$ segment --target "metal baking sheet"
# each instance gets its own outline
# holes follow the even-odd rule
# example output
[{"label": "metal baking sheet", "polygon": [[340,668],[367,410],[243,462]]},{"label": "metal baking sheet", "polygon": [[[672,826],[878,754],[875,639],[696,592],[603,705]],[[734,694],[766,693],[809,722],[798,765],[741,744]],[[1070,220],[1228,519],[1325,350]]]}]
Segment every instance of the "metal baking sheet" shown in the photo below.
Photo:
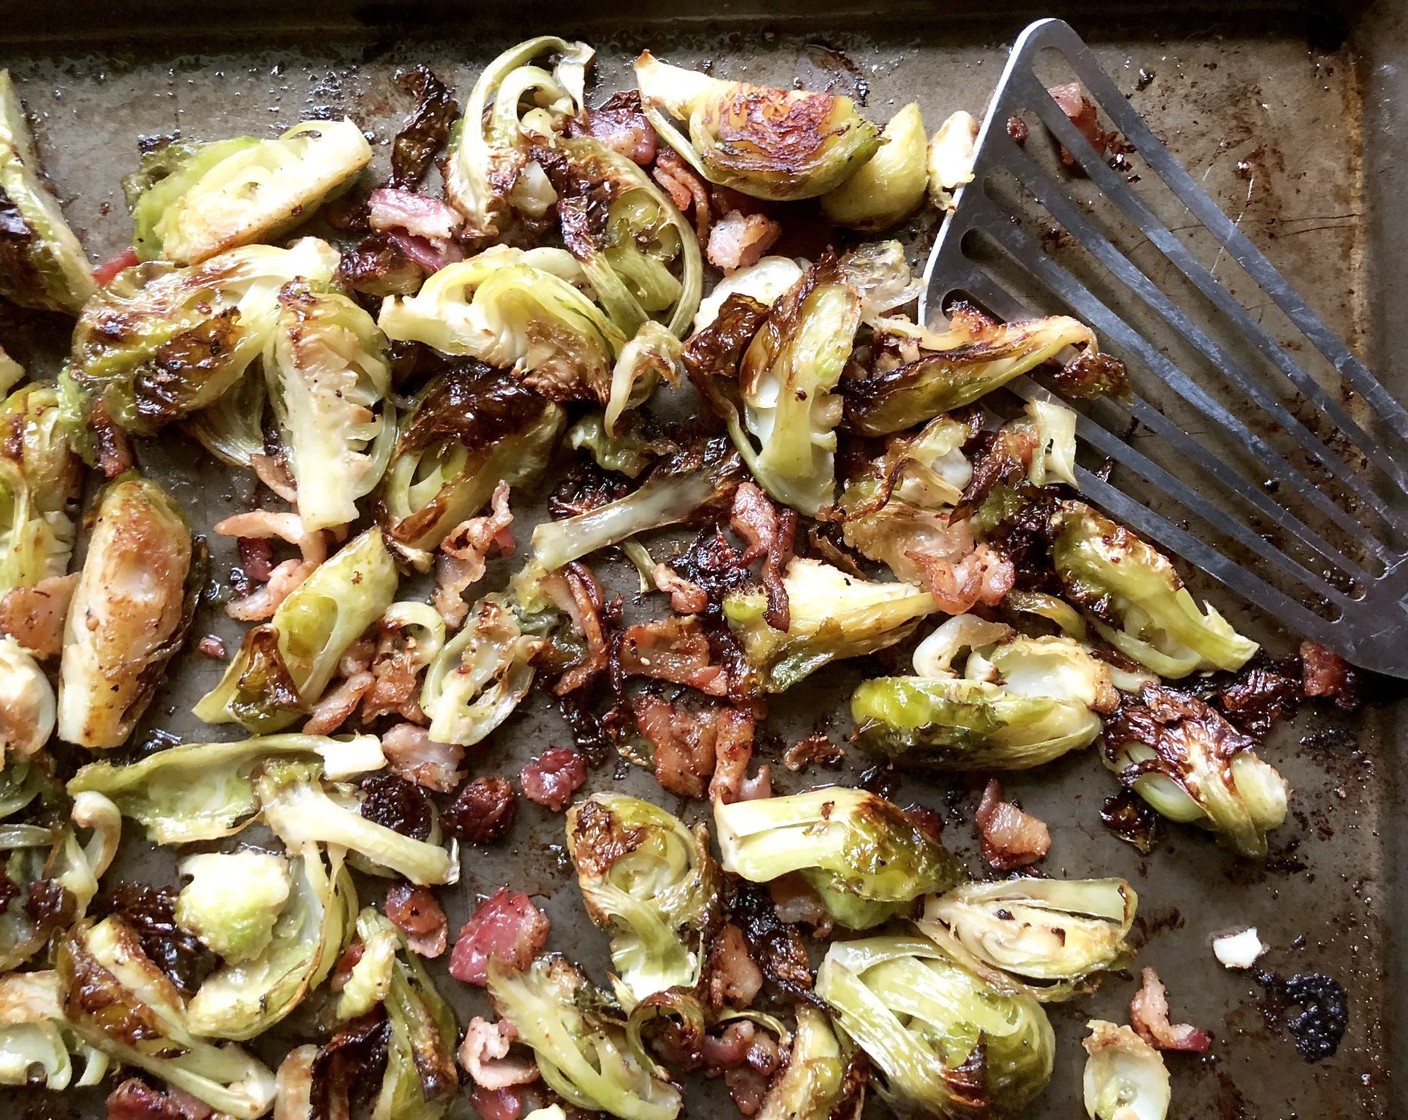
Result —
[{"label": "metal baking sheet", "polygon": [[[1300,9],[1265,3],[1093,5],[1054,13],[1001,2],[959,14],[913,2],[879,9],[841,3],[613,4],[560,19],[536,1],[506,13],[316,2],[293,12],[260,0],[216,11],[127,0],[100,5],[66,0],[7,13],[0,27],[0,66],[9,66],[35,119],[44,162],[95,262],[121,251],[131,233],[118,182],[136,163],[139,136],[271,134],[312,114],[347,113],[376,135],[380,170],[407,103],[391,79],[399,67],[423,61],[464,95],[481,66],[505,45],[533,33],[581,34],[598,48],[597,93],[628,85],[628,61],[642,46],[682,64],[710,63],[717,74],[862,93],[877,120],[918,99],[931,129],[957,107],[981,113],[1013,37],[1033,15],[1067,14],[1173,149],[1328,321],[1365,355],[1399,396],[1408,395],[1408,373],[1396,359],[1408,349],[1408,229],[1399,202],[1408,187],[1408,161],[1394,159],[1406,137],[1408,28],[1399,4]],[[1175,1118],[1387,1117],[1405,1114],[1403,1017],[1408,996],[1398,936],[1404,905],[1396,871],[1406,850],[1397,762],[1408,747],[1402,692],[1384,685],[1354,718],[1314,710],[1277,729],[1264,751],[1295,787],[1291,814],[1264,868],[1237,861],[1191,830],[1169,829],[1147,858],[1107,835],[1097,813],[1114,784],[1091,751],[1007,782],[1007,788],[1050,824],[1055,843],[1043,870],[1054,876],[1127,875],[1140,891],[1140,962],[1155,966],[1169,985],[1174,1014],[1214,1033],[1208,1057],[1171,1056]],[[561,848],[561,817],[524,802],[515,832],[501,847],[466,850],[461,884],[443,893],[454,928],[479,896],[507,883],[532,891],[554,923],[550,946],[583,961],[602,979],[606,939],[587,922]],[[1261,989],[1213,960],[1211,937],[1251,923],[1272,948],[1263,963],[1281,973],[1320,971],[1339,979],[1351,996],[1350,1030],[1334,1059],[1309,1066],[1268,1014]],[[835,778],[824,770],[790,774],[780,764],[780,747],[817,728],[843,739],[849,691],[873,666],[846,664],[816,675],[772,705],[774,782],[786,792]],[[141,446],[142,464],[171,486],[200,530],[251,501],[252,480],[219,468],[175,437]],[[1087,1017],[1123,1018],[1134,980],[1112,975],[1092,997],[1052,1008],[1058,1037],[1057,1075],[1036,1116],[1079,1116],[1080,1037]],[[571,737],[551,705],[538,696],[470,758],[473,772],[514,774],[527,757]],[[217,680],[220,666],[192,653],[177,662],[147,721],[194,741],[230,736],[194,722],[189,703]],[[935,807],[948,821],[946,840],[978,870],[971,822],[979,781],[906,782],[896,799]],[[0,341],[44,375],[55,373],[65,337],[61,324],[0,315]],[[590,788],[630,787],[695,820],[704,808],[661,793],[649,775],[609,762],[593,771]],[[172,862],[129,835],[122,864],[110,874],[173,881]],[[28,1099],[39,1113],[101,1114],[101,1096]],[[483,999],[440,974],[462,1018],[485,1011]],[[689,1116],[733,1115],[713,1091],[693,1089]],[[197,625],[236,644],[239,627],[207,608]],[[1237,615],[1254,636],[1282,649],[1287,639],[1262,620]],[[214,539],[216,576],[234,564],[233,549]],[[525,545],[533,514],[521,510],[516,536]],[[503,581],[513,562],[498,561],[488,578]],[[917,250],[933,229],[914,229]]]}]

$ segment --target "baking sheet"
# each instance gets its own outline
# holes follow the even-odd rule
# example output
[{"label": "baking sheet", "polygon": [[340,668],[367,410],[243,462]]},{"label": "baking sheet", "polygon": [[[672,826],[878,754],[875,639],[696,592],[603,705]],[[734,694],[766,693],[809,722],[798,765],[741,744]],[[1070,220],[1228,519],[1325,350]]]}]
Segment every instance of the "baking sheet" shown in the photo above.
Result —
[{"label": "baking sheet", "polygon": [[[464,96],[482,64],[517,38],[544,32],[585,35],[598,47],[597,98],[628,83],[628,61],[642,46],[683,65],[710,63],[720,75],[868,93],[866,108],[876,120],[917,99],[932,130],[954,108],[981,113],[1014,35],[1034,12],[995,5],[951,19],[937,7],[906,5],[876,15],[842,5],[772,4],[765,13],[734,5],[715,13],[703,5],[616,6],[558,21],[537,5],[515,6],[515,26],[505,31],[494,12],[472,17],[437,9],[433,32],[411,25],[409,8],[316,5],[285,14],[262,2],[245,5],[221,28],[188,11],[154,20],[159,4],[91,5],[63,3],[36,13],[11,13],[0,33],[0,66],[9,65],[36,120],[39,145],[75,228],[96,261],[122,250],[130,233],[118,180],[136,165],[138,137],[176,132],[193,139],[272,134],[310,115],[348,113],[376,135],[379,171],[408,102],[391,81],[398,67],[424,61]],[[1405,1114],[1389,1069],[1404,1068],[1398,1030],[1404,996],[1393,932],[1400,909],[1397,759],[1403,755],[1402,704],[1381,703],[1352,720],[1317,710],[1277,729],[1264,752],[1293,783],[1292,813],[1264,869],[1236,861],[1193,830],[1168,829],[1147,858],[1105,833],[1097,812],[1115,784],[1091,751],[1004,784],[1052,827],[1051,876],[1127,875],[1140,893],[1140,963],[1155,966],[1169,985],[1174,1014],[1214,1033],[1209,1057],[1171,1056],[1175,1117],[1372,1117]],[[1401,352],[1408,230],[1395,204],[1408,180],[1391,159],[1405,105],[1395,53],[1408,42],[1397,5],[1303,21],[1266,5],[1178,6],[1097,7],[1071,17],[1154,127],[1328,322],[1371,359],[1401,397],[1406,379],[1384,359]],[[561,817],[521,800],[519,824],[503,847],[467,850],[461,884],[443,893],[455,929],[478,896],[508,882],[534,893],[554,924],[551,944],[604,976],[605,940],[587,921],[561,847]],[[1342,982],[1351,997],[1350,1030],[1333,1060],[1309,1066],[1263,1014],[1262,992],[1245,976],[1224,971],[1211,956],[1211,936],[1254,923],[1272,949],[1263,963],[1279,972],[1322,971]],[[141,447],[142,463],[171,487],[199,529],[250,503],[253,485],[172,438]],[[1080,1036],[1088,1016],[1123,1020],[1133,980],[1111,976],[1093,997],[1051,1008],[1059,1040],[1055,1081],[1034,1115],[1079,1116]],[[768,730],[782,746],[817,728],[843,738],[850,690],[873,666],[848,664],[818,674],[775,702]],[[527,757],[571,737],[551,705],[538,695],[471,758],[473,772],[514,774]],[[203,729],[189,714],[190,703],[217,680],[222,667],[193,653],[178,661],[148,720],[193,741],[231,737],[227,729]],[[947,817],[947,841],[978,871],[971,826],[979,781],[905,782],[896,800],[930,805]],[[57,369],[62,331],[0,316],[0,340],[44,375]],[[608,762],[593,772],[589,788],[626,787],[696,820],[703,807],[661,793],[651,777]],[[122,865],[110,874],[175,880],[165,853],[149,858],[129,834]],[[790,774],[779,765],[773,751],[775,785],[788,792],[835,777],[824,770]],[[462,1018],[485,1011],[483,998],[439,973]],[[732,1115],[715,1093],[690,1094],[689,1116]],[[236,646],[240,628],[209,609],[197,625]],[[233,549],[213,539],[216,576],[234,564]],[[1335,727],[1347,736],[1314,748],[1302,739]],[[1243,623],[1257,639],[1285,640],[1254,619]],[[100,1095],[79,1099],[77,1114],[100,1115]],[[34,1101],[47,1112],[68,1107],[68,1097]],[[520,514],[516,536],[525,546],[531,521]],[[502,581],[513,563],[499,561],[488,578]],[[856,73],[836,65],[835,50],[856,63]]]}]

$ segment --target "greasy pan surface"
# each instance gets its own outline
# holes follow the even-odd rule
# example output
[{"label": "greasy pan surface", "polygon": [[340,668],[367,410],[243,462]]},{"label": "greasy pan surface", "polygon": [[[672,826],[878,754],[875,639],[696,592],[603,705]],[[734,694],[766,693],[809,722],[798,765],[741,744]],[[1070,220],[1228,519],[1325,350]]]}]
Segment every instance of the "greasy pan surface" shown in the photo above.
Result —
[{"label": "greasy pan surface", "polygon": [[[1090,751],[1005,784],[1051,826],[1054,843],[1044,871],[1055,876],[1126,875],[1140,892],[1140,962],[1156,967],[1169,987],[1174,1015],[1215,1035],[1209,1057],[1171,1055],[1175,1117],[1315,1118],[1405,1115],[1390,1069],[1401,1068],[1396,945],[1399,835],[1397,761],[1403,754],[1402,705],[1386,696],[1352,718],[1314,709],[1275,731],[1264,752],[1294,786],[1291,819],[1274,836],[1265,868],[1240,862],[1194,831],[1167,828],[1147,858],[1118,842],[1101,826],[1098,810],[1115,785]],[[1026,11],[951,26],[928,8],[880,22],[838,10],[795,29],[795,16],[768,23],[742,13],[621,30],[622,19],[602,15],[600,26],[551,19],[534,9],[510,32],[451,21],[417,36],[314,10],[303,18],[327,29],[247,27],[236,34],[146,31],[126,44],[106,47],[88,12],[57,13],[95,37],[53,37],[59,28],[30,16],[0,33],[0,66],[10,67],[34,118],[45,164],[89,253],[102,260],[125,248],[130,231],[118,183],[135,165],[139,135],[270,135],[312,114],[350,115],[379,139],[378,164],[409,103],[391,81],[397,67],[423,61],[463,95],[485,61],[515,39],[544,32],[583,34],[598,48],[597,98],[627,83],[627,62],[641,47],[686,66],[710,60],[720,75],[868,92],[869,115],[880,120],[917,98],[931,129],[956,107],[980,113]],[[1321,313],[1404,396],[1401,304],[1408,277],[1397,204],[1408,169],[1392,169],[1396,113],[1408,113],[1391,60],[1408,37],[1388,6],[1350,18],[1317,20],[1312,34],[1259,8],[1215,26],[1211,16],[1144,14],[1130,30],[1115,29],[1106,15],[1072,19],[1159,133]],[[460,885],[443,893],[453,929],[481,895],[507,883],[535,893],[554,924],[551,944],[604,977],[605,938],[588,923],[561,848],[561,817],[523,801],[518,825],[506,845],[468,851]],[[1313,1066],[1302,1061],[1261,990],[1246,974],[1227,972],[1211,956],[1211,936],[1252,924],[1272,949],[1261,963],[1281,974],[1324,972],[1350,993],[1350,1028],[1336,1056]],[[252,480],[226,471],[175,439],[141,447],[142,463],[173,489],[199,530],[251,502]],[[1057,1075],[1036,1116],[1080,1116],[1080,1037],[1087,1017],[1123,1020],[1134,981],[1115,974],[1091,997],[1052,1008],[1058,1036]],[[779,748],[816,728],[844,738],[848,694],[874,663],[822,671],[776,703],[770,727]],[[514,774],[530,755],[571,738],[559,715],[537,695],[473,757],[472,773]],[[222,729],[201,729],[188,707],[216,681],[221,667],[192,652],[178,662],[137,739],[158,725],[194,742],[222,737]],[[970,822],[981,783],[907,781],[895,800],[935,807],[949,822],[945,840],[979,870]],[[64,325],[0,320],[0,340],[42,375],[54,373]],[[648,776],[608,763],[593,772],[589,788],[627,787],[695,820],[704,807],[663,794]],[[175,881],[167,853],[148,855],[130,833],[121,864],[107,876]],[[101,1115],[101,1097],[25,1098],[38,1114]],[[484,1010],[481,994],[436,973],[462,1019]],[[787,793],[836,776],[816,769],[793,775],[775,764],[775,784]],[[1235,621],[1277,653],[1288,648],[1286,635],[1233,611]],[[233,649],[238,627],[207,607],[195,632],[221,634]],[[732,1115],[732,1106],[706,1090],[687,1107],[689,1116]],[[212,540],[217,576],[235,563],[230,541]],[[521,547],[535,517],[526,505],[515,527]],[[122,5],[103,5],[104,21],[120,22]],[[236,19],[258,23],[266,12],[258,4]],[[131,28],[147,25],[146,5],[136,4]],[[820,46],[843,52],[854,71]]]}]

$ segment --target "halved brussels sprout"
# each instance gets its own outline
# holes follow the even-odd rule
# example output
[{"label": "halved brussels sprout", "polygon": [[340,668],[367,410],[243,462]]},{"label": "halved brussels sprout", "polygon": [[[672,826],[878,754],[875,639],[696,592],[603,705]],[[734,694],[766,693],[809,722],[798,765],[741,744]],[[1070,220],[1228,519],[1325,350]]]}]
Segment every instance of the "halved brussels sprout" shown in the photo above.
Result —
[{"label": "halved brussels sprout", "polygon": [[677,818],[651,803],[621,794],[598,793],[570,808],[566,822],[567,847],[574,864],[588,914],[597,925],[612,932],[611,958],[619,976],[615,991],[626,1010],[650,996],[673,987],[692,988],[699,982],[702,966],[701,939],[717,903],[718,879],[702,828],[691,831]]},{"label": "halved brussels sprout", "polygon": [[377,323],[391,340],[422,342],[448,355],[473,357],[499,368],[512,368],[532,386],[552,400],[594,399],[603,405],[609,400],[613,366],[627,338],[572,281],[583,275],[579,263],[563,250],[544,248],[525,251],[505,246],[495,246],[470,259],[448,265],[429,277],[415,296],[393,296],[384,301]]},{"label": "halved brussels sprout", "polygon": [[1121,879],[1061,880],[1021,877],[995,882],[968,882],[928,899],[918,927],[946,953],[1001,990],[1020,992],[1045,1002],[1068,1000],[1091,974],[1123,967],[1134,954],[1127,940],[1137,909],[1137,896],[1130,884]]},{"label": "halved brussels sprout", "polygon": [[[759,198],[786,201],[820,196],[840,184],[876,153],[881,144],[877,128],[861,116],[851,98],[825,93],[777,89],[748,83],[727,81],[657,61],[647,50],[635,60],[635,72],[646,116],[662,138],[704,178]],[[675,120],[686,121],[687,136],[675,125]]]},{"label": "halved brussels sprout", "polygon": [[537,481],[546,467],[564,422],[564,411],[508,373],[472,360],[451,366],[431,380],[415,400],[387,469],[382,493],[389,537],[401,549],[424,554],[437,548],[452,529],[484,508],[500,480],[513,487]]},{"label": "halved brussels sprout", "polygon": [[1120,652],[1165,678],[1178,679],[1194,672],[1216,669],[1234,671],[1242,667],[1258,649],[1257,644],[1242,636],[1208,603],[1201,612],[1166,555],[1082,502],[1064,501],[1055,519],[1052,559],[1067,595],[1089,612],[1096,631]]},{"label": "halved brussels sprout", "polygon": [[[585,70],[595,52],[584,42],[570,42],[554,36],[540,36],[515,45],[490,62],[478,79],[466,103],[464,114],[452,131],[445,167],[445,198],[466,217],[465,233],[475,238],[492,238],[502,232],[510,207],[532,218],[542,218],[558,197],[540,166],[529,164],[529,153],[534,141],[551,140],[582,109]],[[554,54],[559,59],[551,73],[535,63]]]},{"label": "halved brussels sprout", "polygon": [[35,658],[11,636],[0,636],[0,767],[33,757],[43,750],[54,730],[56,723],[56,701],[53,688]]},{"label": "halved brussels sprout", "polygon": [[339,260],[336,251],[324,242],[307,237],[286,250],[257,244],[228,251],[185,269],[154,261],[123,271],[86,306],[73,335],[71,380],[89,408],[100,405],[107,418],[129,432],[151,436],[164,425],[211,405],[235,385],[264,348],[277,316],[277,295],[284,285],[295,280],[330,282]]},{"label": "halved brussels sprout", "polygon": [[796,557],[789,563],[784,579],[790,610],[790,625],[785,632],[774,630],[765,622],[766,596],[759,590],[732,592],[725,598],[723,608],[728,625],[740,639],[750,665],[761,674],[766,691],[782,692],[832,660],[867,655],[899,642],[913,632],[920,620],[939,609],[931,594],[904,583],[865,581],[815,559]]},{"label": "halved brussels sprout", "polygon": [[835,1111],[844,1104],[849,1105],[848,1094],[855,1088],[848,1084],[848,1072],[851,1062],[850,1048],[843,1045],[826,1014],[809,1004],[799,1003],[796,1010],[796,1024],[786,1066],[770,1086],[757,1115],[760,1120],[830,1120],[834,1116],[849,1115]]},{"label": "halved brussels sprout", "polygon": [[265,349],[263,362],[271,401],[298,494],[297,508],[300,520],[309,532],[349,524],[358,517],[357,500],[372,491],[385,471],[395,439],[395,412],[386,398],[392,384],[385,340],[369,314],[345,295],[325,285],[296,282],[284,286],[278,294],[278,318]]},{"label": "halved brussels sprout", "polygon": [[204,554],[196,551],[186,520],[175,499],[154,482],[130,471],[109,485],[102,494],[83,567],[67,617],[58,688],[58,734],[64,740],[94,750],[122,745],[149,703],[170,659],[186,642],[204,577]]},{"label": "halved brussels sprout", "polygon": [[[73,1038],[63,1012],[63,985],[58,973],[51,970],[8,974],[0,978],[0,1085],[23,1087],[41,1086],[50,1091],[61,1091],[70,1087],[89,1087],[100,1083],[109,1066],[106,1056]],[[74,1081],[70,1048],[84,1056],[85,1062],[81,1076]]]},{"label": "halved brussels sprout", "polygon": [[[797,871],[819,891],[823,904],[843,923],[863,917],[862,929],[891,917],[920,895],[947,890],[963,878],[960,864],[943,846],[923,833],[893,803],[863,790],[827,786],[800,794],[728,803],[719,798],[714,805],[715,829],[724,869],[753,882],[767,882]],[[848,895],[868,903],[895,904],[883,907],[847,907]]]},{"label": "halved brussels sprout", "polygon": [[509,973],[491,963],[488,986],[497,1013],[516,1028],[519,1041],[533,1048],[544,1082],[568,1103],[589,1111],[606,1111],[625,1120],[675,1120],[683,1103],[678,1089],[640,1062],[632,1052],[621,1023],[589,1008],[602,1002],[580,970],[560,957],[538,957],[525,971]]},{"label": "halved brussels sprout", "polygon": [[928,140],[918,103],[911,103],[894,115],[881,133],[882,147],[850,177],[821,198],[822,211],[831,222],[854,229],[873,232],[889,228],[911,216],[924,201],[928,185]]},{"label": "halved brussels sprout", "polygon": [[1081,1041],[1088,1055],[1083,1077],[1084,1105],[1090,1120],[1165,1120],[1171,1100],[1170,1077],[1160,1053],[1130,1028],[1099,1020],[1086,1023],[1091,1035]]},{"label": "halved brussels sprout", "polygon": [[372,528],[359,535],[317,568],[278,607],[269,623],[251,629],[218,685],[198,702],[193,711],[204,722],[214,724],[236,722],[251,731],[267,733],[288,726],[321,697],[337,670],[342,655],[391,605],[399,583],[395,565],[379,529]]},{"label": "halved brussels sprout", "polygon": [[75,534],[72,512],[82,480],[82,464],[69,448],[58,395],[50,384],[29,384],[9,396],[0,407],[0,431],[6,434],[0,446],[0,598],[15,588],[33,586],[45,578],[63,575],[67,570]]},{"label": "halved brussels sprout", "polygon": [[270,946],[275,923],[289,898],[291,883],[288,860],[280,855],[248,850],[229,853],[203,853],[185,858],[178,867],[181,875],[191,879],[181,890],[175,906],[175,922],[227,962],[240,963],[257,957]]},{"label": "halved brussels sprout", "polygon": [[121,1063],[139,1068],[208,1104],[215,1111],[242,1120],[255,1120],[270,1109],[276,1096],[273,1072],[238,1047],[214,1045],[195,1036],[187,1029],[181,998],[170,979],[147,958],[134,931],[116,916],[97,923],[78,923],[59,942],[56,966],[65,990],[64,1010],[73,1029],[87,1042]]},{"label": "halved brussels sprout", "polygon": [[1043,1092],[1053,1072],[1054,1035],[1042,1005],[1027,995],[1002,993],[948,958],[929,941],[915,937],[890,936],[833,943],[817,973],[816,994],[832,1008],[837,1026],[869,1056],[879,1076],[873,1079],[882,1097],[897,1107],[918,1109],[942,1116],[1016,1116]]},{"label": "halved brussels sprout", "polygon": [[21,102],[8,70],[0,70],[0,232],[0,296],[22,307],[77,314],[97,286],[82,247],[68,225],[59,204],[43,182],[38,157]]},{"label": "halved brussels sprout", "polygon": [[372,150],[359,127],[349,119],[306,121],[275,139],[261,140],[245,137],[205,144],[177,144],[146,156],[128,194],[134,222],[133,244],[140,260],[166,259],[182,265],[197,264],[225,250],[262,241],[272,241],[308,219],[322,203],[342,190],[372,161]]}]

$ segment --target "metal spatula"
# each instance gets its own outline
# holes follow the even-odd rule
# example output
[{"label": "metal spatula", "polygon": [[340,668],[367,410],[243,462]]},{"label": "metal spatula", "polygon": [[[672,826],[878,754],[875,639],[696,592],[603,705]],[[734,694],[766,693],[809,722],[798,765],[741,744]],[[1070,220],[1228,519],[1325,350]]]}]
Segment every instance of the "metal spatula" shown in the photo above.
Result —
[{"label": "metal spatula", "polygon": [[[1115,464],[1114,471],[1078,469],[1083,496],[1127,525],[1222,581],[1295,633],[1316,640],[1361,667],[1408,678],[1408,412],[1377,381],[1168,151],[1069,25],[1051,18],[1030,25],[1016,42],[978,138],[972,182],[961,190],[930,257],[920,315],[936,327],[955,298],[968,299],[1004,320],[1065,311],[1090,324],[1110,351],[1128,363],[1136,394],[1132,401],[1083,406],[1077,434],[1094,456]],[[1099,152],[1048,93],[1053,66],[1078,83],[1118,139],[1119,159]],[[1029,399],[1046,390],[1021,378],[1010,387]],[[1236,291],[1216,278],[1217,269],[1237,271]]]}]

